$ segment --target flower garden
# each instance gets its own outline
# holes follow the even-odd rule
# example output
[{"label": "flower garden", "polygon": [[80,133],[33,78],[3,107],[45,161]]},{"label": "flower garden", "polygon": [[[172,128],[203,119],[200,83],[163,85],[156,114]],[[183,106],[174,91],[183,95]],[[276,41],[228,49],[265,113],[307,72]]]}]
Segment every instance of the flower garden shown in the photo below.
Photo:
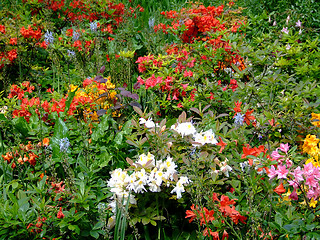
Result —
[{"label": "flower garden", "polygon": [[4,0],[0,5],[0,239],[7,239],[244,239],[320,239],[320,14],[320,4],[315,1],[261,1],[253,0],[188,2],[180,0],[144,1],[132,0],[121,2],[117,0],[27,0],[19,1]]}]

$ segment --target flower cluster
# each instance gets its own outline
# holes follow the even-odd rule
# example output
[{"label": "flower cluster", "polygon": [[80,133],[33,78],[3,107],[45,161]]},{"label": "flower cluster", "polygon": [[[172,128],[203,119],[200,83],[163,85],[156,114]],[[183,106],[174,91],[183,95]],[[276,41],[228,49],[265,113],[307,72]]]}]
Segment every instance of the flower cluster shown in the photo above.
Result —
[{"label": "flower cluster", "polygon": [[[104,83],[100,83],[90,78],[85,79],[83,82],[83,89],[71,84],[69,92],[75,92],[75,96],[72,101],[68,111],[69,116],[77,113],[79,107],[84,107],[84,113],[85,117],[89,117],[93,120],[98,120],[97,110],[102,109],[107,110],[116,100],[116,91],[114,91],[115,85],[111,83],[109,76]],[[29,108],[34,107],[35,109],[35,113],[45,121],[48,119],[48,114],[55,112],[59,113],[65,111],[66,102],[68,95],[67,95],[59,100],[53,98],[49,101],[45,100],[41,102],[39,98],[26,96],[27,93],[31,94],[35,88],[28,82],[24,82],[20,87],[15,84],[11,86],[8,98],[18,97],[16,98],[21,101],[19,108],[14,110],[12,113],[13,118],[18,117],[24,117],[28,123],[32,114],[31,113]],[[45,111],[45,115],[40,115],[40,107]],[[48,89],[46,92],[53,93],[52,89]],[[113,116],[118,116],[118,113],[114,111]]]},{"label": "flower cluster", "polygon": [[[289,150],[289,144],[281,144],[279,148],[272,152],[272,159],[277,161],[277,165],[272,165],[268,172],[268,177],[271,179],[275,178],[280,179],[286,180],[293,189],[292,193],[289,195],[289,199],[298,200],[299,191],[303,191],[306,195],[307,198],[316,204],[318,199],[320,195],[320,169],[317,164],[313,164],[313,161],[309,160],[301,167],[299,166],[294,168],[293,163],[289,158],[288,152]],[[285,192],[284,186],[280,184],[276,190],[274,191],[280,194]]]},{"label": "flower cluster", "polygon": [[177,174],[177,166],[171,157],[168,157],[164,160],[156,160],[152,154],[148,153],[147,155],[143,154],[139,156],[137,161],[131,164],[133,168],[133,172],[130,174],[129,170],[116,169],[111,174],[111,178],[108,182],[108,186],[113,194],[112,200],[109,205],[114,213],[116,212],[117,201],[125,205],[129,202],[131,204],[137,204],[137,200],[134,194],[144,193],[149,191],[152,192],[160,192],[162,186],[170,187],[171,186],[175,186],[171,192],[177,194],[177,199],[181,198],[182,194],[185,190],[184,186],[190,183],[190,180],[186,177],[182,175],[178,181]]},{"label": "flower cluster", "polygon": [[219,143],[218,142],[215,138],[215,134],[213,133],[212,129],[208,130],[204,132],[202,130],[199,134],[197,131],[192,122],[185,122],[181,123],[177,123],[171,126],[171,129],[175,131],[181,135],[182,137],[192,135],[194,139],[195,142],[192,144],[195,146],[202,146],[206,144],[211,144],[215,145]]},{"label": "flower cluster", "polygon": [[11,168],[16,168],[17,164],[19,165],[23,165],[28,162],[31,166],[35,166],[39,157],[40,156],[35,153],[35,151],[40,151],[38,150],[42,147],[47,147],[49,144],[49,139],[45,137],[41,143],[40,141],[37,145],[33,145],[30,140],[27,145],[20,144],[19,149],[14,152],[7,152],[4,156],[2,153],[2,158],[8,163],[6,164],[11,164]]},{"label": "flower cluster", "polygon": [[[234,224],[238,224],[239,221],[245,224],[246,217],[241,215],[235,208],[234,204],[236,204],[235,200],[230,200],[228,196],[222,195],[219,200],[217,193],[213,193],[212,199],[212,203],[214,204],[215,209],[209,211],[206,207],[200,208],[202,207],[192,205],[190,210],[186,211],[186,218],[190,218],[189,223],[196,219],[200,221],[200,226],[205,225],[206,227],[203,232],[203,236],[211,236],[215,239],[220,239],[218,231],[213,232],[209,226],[210,223],[217,219],[221,219],[221,216],[226,219],[227,217],[231,219]],[[222,236],[222,239],[228,239],[229,236],[225,229]],[[222,220],[223,224],[226,220]]]}]

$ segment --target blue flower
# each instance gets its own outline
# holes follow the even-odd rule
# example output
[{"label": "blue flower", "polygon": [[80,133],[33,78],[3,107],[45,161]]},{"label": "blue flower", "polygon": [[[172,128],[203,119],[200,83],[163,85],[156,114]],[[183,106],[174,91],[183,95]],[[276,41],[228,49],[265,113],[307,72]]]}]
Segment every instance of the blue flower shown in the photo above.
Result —
[{"label": "blue flower", "polygon": [[72,36],[73,41],[77,41],[79,39],[80,35],[78,32],[74,31],[73,34],[73,38]]},{"label": "blue flower", "polygon": [[67,152],[68,149],[70,145],[69,139],[67,137],[59,140],[60,152]]},{"label": "blue flower", "polygon": [[67,50],[67,53],[69,57],[74,57],[75,56],[75,52],[71,50]]},{"label": "blue flower", "polygon": [[234,116],[234,121],[235,125],[242,126],[244,122],[244,114],[238,113]]},{"label": "blue flower", "polygon": [[98,28],[97,23],[98,22],[91,22],[90,24],[90,28],[92,32],[96,32],[97,30],[97,26]]},{"label": "blue flower", "polygon": [[53,33],[48,31],[47,29],[47,31],[44,35],[44,39],[45,43],[49,45],[50,43],[51,45],[54,41]]}]

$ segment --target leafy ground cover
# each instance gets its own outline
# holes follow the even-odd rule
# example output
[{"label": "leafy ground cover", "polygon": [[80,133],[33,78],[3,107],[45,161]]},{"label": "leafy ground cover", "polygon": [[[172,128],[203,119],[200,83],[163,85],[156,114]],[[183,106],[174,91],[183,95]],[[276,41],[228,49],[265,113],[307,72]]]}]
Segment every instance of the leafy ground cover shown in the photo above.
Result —
[{"label": "leafy ground cover", "polygon": [[0,3],[0,207],[0,239],[320,239],[320,149],[320,88],[318,83],[320,74],[319,23],[319,3],[312,1],[213,1],[208,2],[156,1],[26,0],[13,2],[8,0]]}]

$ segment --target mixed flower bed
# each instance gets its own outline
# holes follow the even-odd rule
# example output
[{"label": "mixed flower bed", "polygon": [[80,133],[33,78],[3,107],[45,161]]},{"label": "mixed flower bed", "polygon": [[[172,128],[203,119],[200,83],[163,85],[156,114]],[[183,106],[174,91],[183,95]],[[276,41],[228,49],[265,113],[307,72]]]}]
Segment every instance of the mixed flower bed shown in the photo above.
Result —
[{"label": "mixed flower bed", "polygon": [[265,4],[263,13],[253,16],[254,7],[245,10],[245,1],[222,3],[214,6],[208,3],[178,3],[169,7],[164,2],[74,1],[67,0],[55,1],[26,0],[17,2],[15,6],[6,1],[0,11],[0,236],[4,239],[320,239],[320,121],[319,100],[320,52],[317,28],[310,21],[311,17],[292,5],[284,9],[286,17],[282,18],[278,7]]}]

